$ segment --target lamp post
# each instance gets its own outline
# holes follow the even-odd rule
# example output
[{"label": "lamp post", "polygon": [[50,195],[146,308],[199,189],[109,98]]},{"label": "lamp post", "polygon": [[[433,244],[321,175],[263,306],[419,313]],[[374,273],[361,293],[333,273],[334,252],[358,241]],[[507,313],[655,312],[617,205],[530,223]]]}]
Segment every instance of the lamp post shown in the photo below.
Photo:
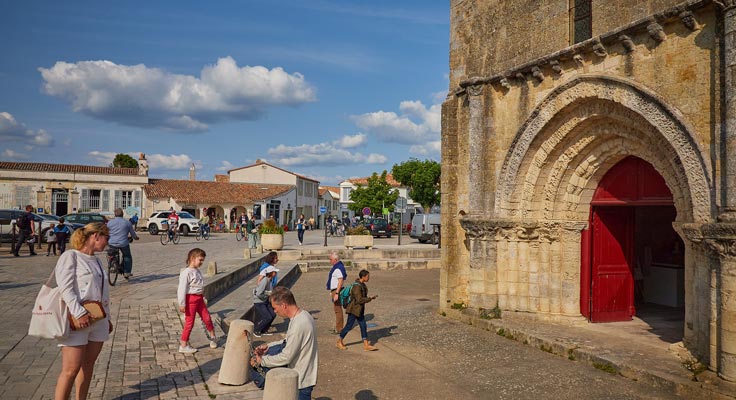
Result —
[{"label": "lamp post", "polygon": [[323,222],[324,228],[324,247],[327,247],[327,231],[326,214],[324,218],[324,224]]}]

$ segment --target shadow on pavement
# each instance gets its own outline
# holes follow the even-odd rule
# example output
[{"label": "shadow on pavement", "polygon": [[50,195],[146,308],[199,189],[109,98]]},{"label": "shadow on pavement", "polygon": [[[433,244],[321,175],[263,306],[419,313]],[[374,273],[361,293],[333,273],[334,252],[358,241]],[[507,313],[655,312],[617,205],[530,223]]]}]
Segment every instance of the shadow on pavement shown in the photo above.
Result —
[{"label": "shadow on pavement", "polygon": [[175,277],[179,276],[179,274],[156,274],[154,275],[149,275],[143,276],[136,278],[131,279],[130,281],[133,282],[148,282]]},{"label": "shadow on pavement", "polygon": [[9,289],[18,288],[35,285],[38,285],[38,283],[26,283],[22,284],[20,283],[10,284],[6,284],[6,282],[0,282],[0,290],[4,290]]},{"label": "shadow on pavement", "polygon": [[201,378],[203,371],[219,370],[221,358],[217,358],[209,361],[193,369],[187,371],[173,372],[156,378],[152,378],[135,385],[130,386],[130,388],[138,390],[138,392],[128,393],[115,397],[114,400],[142,399],[142,400],[154,398],[158,398],[165,393],[172,391],[176,392],[177,389],[181,389],[192,385],[191,376]]}]

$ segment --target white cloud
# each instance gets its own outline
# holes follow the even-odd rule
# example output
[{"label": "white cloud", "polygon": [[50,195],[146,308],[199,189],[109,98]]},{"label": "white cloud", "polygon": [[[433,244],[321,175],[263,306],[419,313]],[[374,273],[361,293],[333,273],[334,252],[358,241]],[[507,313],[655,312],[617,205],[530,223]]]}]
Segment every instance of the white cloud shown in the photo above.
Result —
[{"label": "white cloud", "polygon": [[201,163],[193,161],[187,154],[174,155],[152,154],[150,155],[146,154],[150,169],[165,170],[178,170],[189,169],[194,162],[195,166],[195,169],[201,169],[202,167]]},{"label": "white cloud", "polygon": [[428,143],[419,145],[412,145],[409,150],[411,154],[422,156],[439,156],[441,152],[441,141],[433,141]]},{"label": "white cloud", "polygon": [[18,122],[9,112],[0,112],[0,141],[17,141],[32,146],[50,147],[53,143],[53,138],[45,130],[41,129],[35,131],[28,129],[25,124]]},{"label": "white cloud", "polygon": [[441,104],[435,104],[428,108],[420,101],[402,101],[399,107],[402,115],[392,112],[380,111],[353,116],[356,125],[374,135],[380,140],[385,142],[405,144],[420,144],[439,139],[441,127]]},{"label": "white cloud", "polygon": [[352,136],[346,135],[342,137],[342,138],[335,142],[335,145],[342,148],[353,148],[362,146],[367,143],[367,134],[360,133]]},{"label": "white cloud", "polygon": [[327,165],[356,164],[384,164],[388,159],[384,155],[372,153],[367,155],[358,152],[354,153],[339,147],[334,143],[305,144],[294,146],[279,145],[268,150],[269,156],[273,157],[273,162],[277,164],[289,167],[298,166]]},{"label": "white cloud", "polygon": [[174,74],[155,68],[150,68],[142,64],[130,66],[116,64],[110,61],[81,61],[76,63],[58,62],[51,68],[38,68],[45,82],[43,88],[47,94],[65,100],[75,112],[80,112],[95,118],[125,125],[190,132],[207,131],[208,124],[225,120],[253,120],[263,116],[269,107],[284,105],[293,106],[316,100],[316,89],[299,73],[289,74],[279,67],[271,69],[260,66],[239,67],[232,57],[219,58],[215,65],[204,66],[199,77]]},{"label": "white cloud", "polygon": [[19,153],[11,149],[7,149],[1,153],[2,158],[13,160],[25,160],[30,158],[29,155],[23,153]]},{"label": "white cloud", "polygon": [[[92,151],[87,154],[91,158],[98,164],[102,165],[107,166],[111,165],[115,157],[119,153],[113,152],[108,152]],[[134,153],[129,153],[130,156]]]},{"label": "white cloud", "polygon": [[215,169],[218,171],[228,171],[235,168],[235,165],[229,162],[230,161],[223,160],[221,166]]}]

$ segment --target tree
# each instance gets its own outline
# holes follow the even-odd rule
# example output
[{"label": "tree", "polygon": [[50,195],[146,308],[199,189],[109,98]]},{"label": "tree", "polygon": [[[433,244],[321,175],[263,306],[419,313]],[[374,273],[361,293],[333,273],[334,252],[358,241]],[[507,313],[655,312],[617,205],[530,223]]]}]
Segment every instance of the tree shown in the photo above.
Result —
[{"label": "tree", "polygon": [[134,158],[129,155],[121,153],[118,153],[115,157],[111,165],[112,167],[129,168],[138,168],[138,162]]},{"label": "tree", "polygon": [[395,164],[392,169],[393,178],[408,188],[408,196],[422,206],[425,213],[429,213],[432,207],[440,204],[440,188],[441,166],[438,162],[431,160],[426,160],[422,161],[412,158],[400,164]]},{"label": "tree", "polygon": [[394,204],[398,196],[398,191],[391,187],[387,180],[387,172],[385,169],[380,176],[375,172],[367,180],[367,186],[358,185],[355,189],[351,191],[350,198],[354,203],[348,205],[349,209],[359,214],[364,207],[369,207],[374,213],[378,210],[379,214],[383,207],[389,208],[389,211],[393,211]]}]

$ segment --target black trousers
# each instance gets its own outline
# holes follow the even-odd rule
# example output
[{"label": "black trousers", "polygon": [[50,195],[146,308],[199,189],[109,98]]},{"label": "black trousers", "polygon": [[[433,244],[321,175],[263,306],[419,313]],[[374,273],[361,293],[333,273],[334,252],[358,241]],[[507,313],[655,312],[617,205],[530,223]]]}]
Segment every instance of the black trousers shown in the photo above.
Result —
[{"label": "black trousers", "polygon": [[[25,229],[21,229],[18,236],[18,240],[13,253],[18,254],[20,249],[23,244],[33,237],[31,230]],[[27,243],[31,254],[35,253],[32,243]]]}]

